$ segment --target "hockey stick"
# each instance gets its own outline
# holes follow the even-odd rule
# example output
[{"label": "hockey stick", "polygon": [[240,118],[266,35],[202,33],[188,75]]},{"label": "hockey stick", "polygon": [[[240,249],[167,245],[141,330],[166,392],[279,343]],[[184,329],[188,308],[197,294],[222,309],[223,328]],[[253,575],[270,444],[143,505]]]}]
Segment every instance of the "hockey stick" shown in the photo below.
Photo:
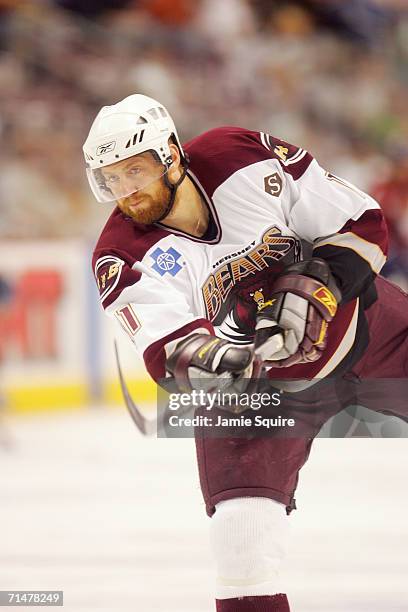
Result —
[{"label": "hockey stick", "polygon": [[[117,367],[122,394],[127,408],[133,421],[138,429],[143,435],[148,436],[152,435],[158,432],[159,428],[159,421],[157,417],[153,419],[148,419],[142,412],[136,404],[133,399],[125,380],[122,369],[119,356],[118,344],[115,339],[114,344]],[[178,412],[181,415],[186,413],[192,408],[188,406],[183,410]],[[164,414],[163,417],[161,426],[164,427]]]},{"label": "hockey stick", "polygon": [[[148,436],[152,435],[158,432],[160,426],[164,428],[164,414],[163,416],[161,425],[159,425],[159,421],[157,417],[153,419],[149,419],[143,414],[134,401],[124,378],[120,362],[118,346],[116,340],[114,342],[116,359],[121,389],[124,400],[127,408],[133,421],[138,429],[143,435]],[[179,412],[180,416],[190,411],[192,407],[188,406]]]},{"label": "hockey stick", "polygon": [[145,417],[133,400],[123,375],[119,355],[117,342],[115,339],[114,344],[116,360],[122,394],[127,408],[133,421],[138,429],[143,435],[148,436],[154,434],[157,429],[157,419],[149,419]]},{"label": "hockey stick", "polygon": [[[115,354],[119,377],[122,394],[127,408],[133,421],[138,429],[143,435],[148,436],[157,432],[158,428],[158,418],[150,419],[146,418],[134,402],[124,377],[120,361],[117,340],[114,341]],[[263,364],[261,361],[255,360],[252,375],[253,385],[251,382],[251,391],[248,392],[254,392],[259,378],[261,377],[263,369]],[[187,412],[191,408],[189,407],[183,412]]]}]

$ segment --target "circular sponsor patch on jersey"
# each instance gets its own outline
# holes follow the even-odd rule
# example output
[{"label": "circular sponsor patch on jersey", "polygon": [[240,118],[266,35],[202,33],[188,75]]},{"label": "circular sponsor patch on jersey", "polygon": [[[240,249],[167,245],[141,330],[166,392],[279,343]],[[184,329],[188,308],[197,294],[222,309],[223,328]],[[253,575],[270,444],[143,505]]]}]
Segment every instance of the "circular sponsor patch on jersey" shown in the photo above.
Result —
[{"label": "circular sponsor patch on jersey", "polygon": [[168,251],[164,251],[160,248],[158,248],[150,255],[154,261],[152,268],[162,276],[167,273],[174,276],[181,270],[181,266],[178,262],[178,260],[182,255],[172,247],[167,250]]},{"label": "circular sponsor patch on jersey", "polygon": [[176,263],[176,261],[173,255],[169,253],[164,253],[160,255],[159,255],[157,259],[157,264],[160,269],[164,271],[169,271],[173,269]]}]

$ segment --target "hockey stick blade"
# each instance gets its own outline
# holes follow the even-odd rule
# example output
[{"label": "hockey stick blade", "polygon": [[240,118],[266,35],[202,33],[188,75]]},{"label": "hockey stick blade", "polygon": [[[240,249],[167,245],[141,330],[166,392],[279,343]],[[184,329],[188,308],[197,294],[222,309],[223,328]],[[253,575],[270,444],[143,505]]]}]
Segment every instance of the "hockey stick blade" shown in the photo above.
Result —
[{"label": "hockey stick blade", "polygon": [[120,362],[118,346],[116,340],[114,342],[115,354],[119,378],[122,394],[127,408],[134,423],[141,433],[146,436],[149,436],[157,432],[157,419],[148,419],[144,416],[135,403],[132,398],[123,374]]}]

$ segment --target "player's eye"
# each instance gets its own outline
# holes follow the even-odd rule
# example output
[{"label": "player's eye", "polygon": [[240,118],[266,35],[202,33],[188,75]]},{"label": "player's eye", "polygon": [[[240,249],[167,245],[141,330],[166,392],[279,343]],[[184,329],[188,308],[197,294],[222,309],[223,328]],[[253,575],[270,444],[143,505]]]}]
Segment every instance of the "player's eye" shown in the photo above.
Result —
[{"label": "player's eye", "polygon": [[142,169],[138,167],[133,167],[128,170],[128,174],[132,176],[141,174],[142,173]]}]

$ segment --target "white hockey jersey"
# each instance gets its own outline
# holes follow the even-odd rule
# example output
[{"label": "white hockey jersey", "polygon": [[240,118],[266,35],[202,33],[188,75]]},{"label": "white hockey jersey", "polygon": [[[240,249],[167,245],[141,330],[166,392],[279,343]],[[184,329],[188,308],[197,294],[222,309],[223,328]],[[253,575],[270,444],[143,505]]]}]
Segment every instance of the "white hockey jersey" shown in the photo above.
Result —
[{"label": "white hockey jersey", "polygon": [[371,197],[321,168],[307,151],[265,134],[234,127],[222,127],[206,132],[184,146],[191,160],[188,174],[206,202],[210,213],[210,226],[202,238],[196,238],[158,223],[152,226],[137,225],[116,207],[107,223],[95,248],[93,264],[102,304],[109,316],[115,317],[144,359],[148,370],[155,380],[165,376],[166,346],[194,331],[203,328],[237,344],[252,343],[257,306],[269,297],[276,275],[287,265],[302,258],[302,244],[308,243],[314,255],[327,260],[344,297],[329,329],[327,346],[320,361],[268,371],[272,378],[306,378],[323,377],[348,367],[360,357],[367,344],[367,331],[363,310],[375,300],[374,278],[385,262],[387,243],[386,227],[380,207]]}]

